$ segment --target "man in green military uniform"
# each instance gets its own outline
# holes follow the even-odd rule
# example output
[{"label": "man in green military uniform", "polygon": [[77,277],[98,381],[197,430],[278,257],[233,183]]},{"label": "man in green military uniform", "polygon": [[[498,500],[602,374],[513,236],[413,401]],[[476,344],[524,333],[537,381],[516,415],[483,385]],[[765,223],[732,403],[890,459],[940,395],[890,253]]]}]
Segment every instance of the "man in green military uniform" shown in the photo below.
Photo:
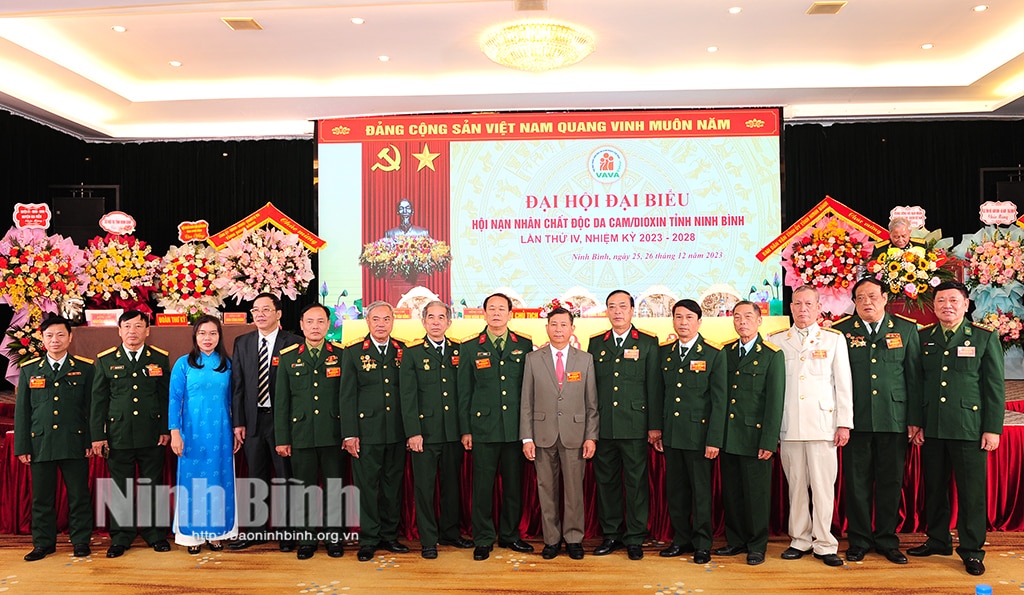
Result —
[{"label": "man in green military uniform", "polygon": [[276,451],[281,456],[290,458],[293,477],[305,486],[316,486],[322,476],[325,497],[319,502],[326,516],[313,521],[311,511],[306,510],[304,530],[295,554],[299,560],[310,559],[318,548],[317,527],[322,521],[326,535],[325,546],[330,557],[341,557],[344,552],[340,537],[341,527],[327,527],[332,508],[341,504],[328,490],[336,482],[340,486],[342,466],[339,390],[341,379],[341,345],[324,340],[330,324],[330,311],[322,304],[314,303],[305,307],[300,314],[300,328],[305,339],[303,343],[291,345],[281,350],[276,381],[274,412]]},{"label": "man in green military uniform", "polygon": [[761,311],[757,304],[742,300],[733,307],[733,325],[739,338],[726,344],[728,414],[720,464],[727,545],[714,550],[715,555],[732,556],[746,552],[747,565],[758,565],[764,562],[769,533],[769,521],[771,498],[772,458],[778,447],[785,392],[785,356],[777,346],[762,340],[759,331],[762,321]]},{"label": "man in green military uniform", "polygon": [[939,324],[920,330],[922,388],[908,411],[908,424],[923,428],[914,437],[915,443],[920,444],[926,497],[927,542],[907,551],[912,556],[947,555],[952,554],[952,541],[949,529],[951,513],[949,491],[951,472],[955,475],[958,501],[957,527],[960,543],[956,549],[969,574],[977,576],[985,572],[983,561],[987,522],[986,491],[988,453],[999,447],[1005,411],[1004,358],[998,335],[992,329],[966,321],[964,317],[969,306],[968,289],[961,283],[949,280],[935,287],[934,308]]},{"label": "man in green military uniform", "polygon": [[31,523],[33,548],[23,559],[35,562],[56,551],[56,507],[57,473],[59,468],[67,491],[69,512],[69,532],[75,558],[89,556],[92,519],[90,505],[88,457],[92,454],[89,420],[91,394],[93,383],[93,361],[67,353],[72,337],[71,324],[67,319],[55,315],[41,322],[40,331],[46,356],[29,359],[21,365],[16,389],[15,434],[14,453],[22,463],[31,465],[32,487],[32,512]]},{"label": "man in green military uniform", "polygon": [[[117,489],[127,498],[134,499],[135,489],[128,480],[149,480],[148,503],[139,503],[120,513],[131,515],[118,519],[118,511],[110,511],[110,544],[106,554],[109,559],[119,557],[129,549],[137,534],[135,510],[157,511],[154,486],[161,485],[167,446],[170,441],[167,419],[170,366],[167,351],[145,344],[149,334],[149,319],[142,311],[128,310],[119,317],[118,328],[123,345],[98,353],[92,392],[91,429],[93,456],[107,456],[110,476]],[[156,522],[157,514],[137,530],[155,551],[164,552],[171,550],[166,538],[167,529]]]},{"label": "man in green military uniform", "polygon": [[844,334],[847,342],[853,385],[854,427],[843,453],[843,470],[849,545],[845,558],[850,562],[860,562],[872,546],[892,563],[907,564],[907,558],[899,549],[899,539],[896,533],[899,517],[908,435],[916,434],[919,428],[907,428],[908,395],[919,386],[920,344],[916,322],[886,313],[887,287],[876,279],[869,277],[856,282],[852,291],[857,314],[837,321],[832,327]]},{"label": "man in green military uniform", "polygon": [[664,410],[663,434],[654,448],[665,453],[666,498],[674,535],[672,544],[660,552],[661,557],[674,557],[693,550],[693,563],[704,564],[710,562],[713,533],[711,513],[712,488],[711,481],[712,460],[718,456],[724,438],[726,414],[726,357],[719,347],[707,341],[699,334],[702,312],[698,303],[684,298],[673,305],[673,326],[678,338],[663,345],[658,353],[664,388]]},{"label": "man in green military uniform", "polygon": [[406,460],[405,437],[401,414],[400,375],[406,345],[391,337],[394,319],[392,305],[378,300],[364,310],[370,333],[361,342],[348,346],[343,354],[341,397],[342,414],[341,426],[345,449],[352,457],[353,480],[360,493],[360,547],[357,559],[369,562],[378,548],[394,553],[409,553],[409,548],[397,540],[400,515],[400,495]]},{"label": "man in green military uniform", "polygon": [[650,499],[648,473],[649,446],[661,438],[662,416],[661,372],[659,367],[657,338],[639,330],[630,323],[634,313],[634,298],[625,290],[615,290],[606,297],[606,314],[613,328],[590,338],[588,351],[593,357],[597,381],[600,434],[593,465],[597,489],[598,516],[604,539],[594,551],[594,555],[606,555],[625,546],[629,559],[638,560],[643,557],[642,544],[647,535]]},{"label": "man in green military uniform", "polygon": [[522,512],[522,473],[524,462],[519,435],[520,408],[525,357],[533,350],[532,339],[507,329],[511,316],[512,300],[499,292],[484,299],[486,329],[462,343],[458,378],[459,418],[463,446],[473,454],[472,526],[475,545],[474,560],[486,560],[493,547],[496,534],[493,519],[493,493],[496,476],[500,467],[502,486],[502,499],[497,536],[499,546],[521,553],[533,552],[533,546],[522,540],[519,529]]},{"label": "man in green military uniform", "polygon": [[[421,320],[427,334],[423,339],[409,344],[400,373],[401,408],[414,477],[416,520],[424,559],[436,559],[438,544],[467,548],[473,547],[473,542],[462,538],[459,529],[460,495],[459,480],[464,452],[460,442],[457,406],[457,373],[460,356],[459,345],[446,337],[445,333],[451,325],[451,307],[435,299],[423,307]],[[435,514],[435,489],[439,486],[440,497],[436,504],[440,511],[440,527]]]}]

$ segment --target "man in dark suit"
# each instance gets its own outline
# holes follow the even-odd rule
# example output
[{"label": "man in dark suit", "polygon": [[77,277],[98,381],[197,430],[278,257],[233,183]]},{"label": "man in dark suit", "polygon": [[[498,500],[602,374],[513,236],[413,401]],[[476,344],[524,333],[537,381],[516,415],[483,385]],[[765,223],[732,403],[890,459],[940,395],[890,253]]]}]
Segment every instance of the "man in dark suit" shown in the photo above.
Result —
[{"label": "man in dark suit", "polygon": [[72,337],[71,324],[67,319],[55,315],[41,322],[40,332],[46,356],[33,358],[21,364],[16,392],[15,431],[14,453],[22,463],[31,465],[32,487],[32,517],[31,522],[33,549],[23,558],[27,561],[37,561],[56,551],[57,517],[56,506],[57,474],[59,469],[67,491],[69,514],[69,531],[74,557],[88,557],[91,553],[89,544],[93,522],[90,504],[88,457],[92,454],[89,418],[94,369],[92,360],[67,353]]},{"label": "man in dark suit", "polygon": [[[546,328],[549,340],[549,346],[527,354],[523,380],[520,425],[523,452],[527,460],[535,461],[538,495],[542,516],[542,528],[545,545],[542,552],[543,559],[552,559],[559,554],[564,536],[570,558],[577,560],[584,558],[582,543],[585,517],[583,483],[586,459],[593,458],[598,434],[598,411],[596,381],[592,355],[568,345],[574,329],[572,313],[560,307],[548,312]],[[559,490],[563,495],[563,503],[558,500]],[[559,513],[564,504],[564,516]]]},{"label": "man in dark suit", "polygon": [[533,349],[531,339],[508,329],[512,306],[512,300],[500,292],[483,300],[487,325],[484,331],[463,342],[458,382],[460,426],[463,446],[473,454],[472,526],[475,545],[474,559],[480,561],[488,559],[496,537],[493,515],[493,495],[496,476],[500,467],[502,487],[502,498],[498,536],[498,545],[522,553],[535,551],[533,546],[522,540],[519,529],[522,512],[522,473],[524,462],[519,435],[520,408],[525,358]]},{"label": "man in dark suit", "polygon": [[[460,357],[458,344],[445,337],[445,333],[451,325],[451,307],[435,299],[423,307],[421,321],[427,334],[423,339],[409,344],[400,373],[401,408],[414,477],[416,520],[424,559],[436,559],[438,544],[467,548],[473,547],[473,542],[461,537],[459,527],[460,496],[459,479],[464,451],[461,445],[456,402],[457,392],[457,371]],[[435,512],[435,490],[439,487],[440,528]]]},{"label": "man in dark suit", "polygon": [[[149,335],[149,318],[139,310],[130,310],[119,316],[118,327],[122,345],[105,350],[97,355],[92,394],[91,425],[93,456],[107,456],[110,476],[119,491],[130,499],[134,499],[134,478],[145,479],[154,487],[161,484],[166,453],[170,438],[167,422],[170,365],[167,351],[144,344]],[[130,547],[136,535],[135,515],[131,515],[124,526],[114,510],[109,522],[111,543],[105,555],[109,558],[120,557]],[[157,525],[155,513],[144,526],[138,528],[146,542],[157,552],[169,552],[170,546],[166,538],[168,528]],[[149,489],[148,504],[137,503],[138,509],[156,511],[155,489]]]},{"label": "man in dark suit", "polygon": [[400,388],[400,372],[406,346],[390,336],[394,320],[392,305],[379,300],[366,307],[365,316],[370,332],[361,342],[346,347],[343,357],[341,393],[341,429],[344,440],[344,448],[352,457],[353,481],[359,490],[360,546],[357,557],[361,561],[370,561],[378,548],[394,553],[409,553],[409,548],[398,541],[398,526],[400,518],[400,495],[406,460],[405,435],[402,423]]},{"label": "man in dark suit", "polygon": [[915,400],[908,412],[908,425],[922,427],[913,439],[920,445],[926,497],[927,540],[923,545],[909,549],[907,553],[913,556],[948,555],[952,554],[952,539],[949,531],[951,512],[949,493],[951,473],[955,475],[958,505],[957,524],[959,544],[956,550],[969,574],[977,576],[985,573],[983,548],[987,529],[986,496],[988,454],[999,446],[1005,410],[1004,357],[997,332],[990,328],[966,321],[965,316],[969,305],[968,290],[961,282],[949,281],[935,287],[934,308],[939,324],[921,329],[920,336],[922,347],[921,368],[922,388],[920,394],[910,393]]},{"label": "man in dark suit", "polygon": [[762,340],[759,331],[762,321],[761,309],[750,301],[742,301],[733,306],[733,326],[739,337],[726,345],[728,414],[720,464],[727,545],[714,550],[714,555],[731,556],[746,552],[747,565],[758,565],[764,562],[769,533],[769,522],[771,498],[772,457],[778,447],[785,392],[785,357],[777,346]]},{"label": "man in dark suit", "polygon": [[606,313],[612,328],[591,338],[587,349],[594,359],[600,414],[600,435],[593,465],[597,491],[598,516],[604,539],[594,551],[594,555],[606,555],[625,546],[630,560],[640,560],[643,556],[642,544],[647,535],[650,499],[648,473],[649,444],[654,444],[661,438],[662,418],[662,381],[658,358],[657,338],[639,330],[631,324],[634,311],[634,298],[625,290],[615,290],[606,297]]},{"label": "man in dark suit", "polygon": [[[301,344],[302,338],[281,329],[282,304],[278,297],[269,293],[262,293],[255,298],[250,312],[257,330],[240,336],[235,340],[232,353],[232,417],[235,437],[242,445],[250,478],[257,479],[269,487],[272,476],[285,481],[291,477],[290,461],[277,454],[274,430],[274,408],[277,375],[281,351],[288,346]],[[251,538],[237,541],[227,546],[233,550],[241,550],[266,541],[263,539]],[[279,547],[283,551],[290,551],[295,547],[291,540],[282,540]],[[268,527],[265,521],[260,528],[266,531]]]},{"label": "man in dark suit", "polygon": [[843,470],[849,546],[845,558],[850,562],[861,561],[872,546],[892,563],[907,564],[907,558],[900,550],[896,529],[899,519],[908,436],[916,435],[920,428],[907,426],[908,395],[919,387],[920,343],[916,321],[885,313],[888,288],[875,278],[868,277],[857,282],[852,290],[857,314],[839,320],[832,326],[846,337],[853,385],[854,427],[843,453]]},{"label": "man in dark suit", "polygon": [[343,468],[341,447],[339,392],[341,377],[341,346],[324,340],[330,324],[330,311],[322,304],[314,303],[305,307],[300,314],[300,326],[305,339],[303,343],[283,348],[279,361],[281,373],[277,375],[274,415],[276,450],[280,456],[290,458],[294,478],[305,487],[316,487],[321,479],[324,497],[319,503],[326,514],[315,522],[307,508],[305,531],[296,553],[299,560],[310,559],[318,548],[317,525],[321,525],[326,533],[325,546],[330,557],[342,557],[343,545],[340,539],[341,527],[329,526],[330,521],[341,516],[331,514],[341,502],[330,491],[335,484],[340,486]]},{"label": "man in dark suit", "polygon": [[726,360],[719,347],[708,342],[699,334],[702,314],[700,306],[693,300],[683,299],[673,305],[673,326],[678,338],[662,346],[659,353],[664,385],[663,427],[662,438],[654,447],[665,454],[666,497],[674,535],[672,544],[660,552],[661,557],[673,557],[692,550],[694,564],[709,563],[713,536],[711,512],[712,487],[711,480],[712,460],[717,457],[724,439],[726,412]]}]

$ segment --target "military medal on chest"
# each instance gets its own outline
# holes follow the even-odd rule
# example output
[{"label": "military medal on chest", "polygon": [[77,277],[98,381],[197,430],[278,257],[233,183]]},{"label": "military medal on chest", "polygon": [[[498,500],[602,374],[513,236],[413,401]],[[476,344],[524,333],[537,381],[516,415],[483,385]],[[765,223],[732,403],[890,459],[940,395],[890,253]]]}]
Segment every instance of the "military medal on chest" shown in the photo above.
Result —
[{"label": "military medal on chest", "polygon": [[362,363],[362,367],[365,371],[369,371],[373,370],[377,368],[377,362],[368,354],[363,354],[360,359]]}]

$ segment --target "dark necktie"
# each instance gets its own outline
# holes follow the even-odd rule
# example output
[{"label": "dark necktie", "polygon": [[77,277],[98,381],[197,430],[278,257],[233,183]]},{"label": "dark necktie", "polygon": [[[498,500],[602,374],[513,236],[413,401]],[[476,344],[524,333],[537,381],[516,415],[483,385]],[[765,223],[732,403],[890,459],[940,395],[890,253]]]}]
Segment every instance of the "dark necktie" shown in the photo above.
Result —
[{"label": "dark necktie", "polygon": [[944,331],[944,335],[946,343],[950,343],[954,334],[954,330],[948,329]]},{"label": "dark necktie", "polygon": [[382,345],[377,346],[379,352],[382,357],[386,356],[386,345]]},{"label": "dark necktie", "polygon": [[53,366],[53,369],[54,373],[58,373],[60,369],[61,365],[59,362],[54,362],[52,368]]},{"label": "dark necktie", "polygon": [[436,346],[435,347],[442,358],[444,357],[444,344],[443,342],[439,344],[434,345]]},{"label": "dark necktie", "polygon": [[617,348],[621,348],[623,344],[624,339],[620,337],[619,337],[615,339],[615,343]]},{"label": "dark necktie", "polygon": [[269,406],[270,393],[269,386],[270,365],[267,341],[263,336],[258,354],[259,363],[258,376],[258,406]]},{"label": "dark necktie", "polygon": [[746,347],[741,345],[739,349],[739,359],[743,359],[747,352]]},{"label": "dark necktie", "polygon": [[318,361],[320,353],[320,349],[316,348],[311,348],[310,351],[311,357],[313,358],[314,362]]},{"label": "dark necktie", "polygon": [[499,354],[503,352],[503,348],[504,340],[502,337],[497,337],[494,341],[495,346],[499,353]]},{"label": "dark necktie", "polygon": [[684,346],[680,346],[680,358],[681,360],[685,359],[686,356],[689,350],[689,348]]}]

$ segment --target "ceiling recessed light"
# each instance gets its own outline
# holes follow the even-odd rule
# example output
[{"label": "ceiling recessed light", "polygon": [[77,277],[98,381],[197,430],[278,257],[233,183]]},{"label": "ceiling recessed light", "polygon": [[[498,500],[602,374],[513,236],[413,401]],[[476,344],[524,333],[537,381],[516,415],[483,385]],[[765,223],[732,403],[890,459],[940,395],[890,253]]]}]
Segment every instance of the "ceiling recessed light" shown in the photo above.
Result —
[{"label": "ceiling recessed light", "polygon": [[169,60],[169,65],[173,67],[178,67],[182,66],[182,62],[174,60],[170,61]]},{"label": "ceiling recessed light", "polygon": [[710,46],[705,49],[709,53],[714,53],[718,51],[720,49],[716,46]]},{"label": "ceiling recessed light", "polygon": [[925,50],[929,50],[933,48],[934,47],[932,43],[926,43],[921,45],[921,48]]},{"label": "ceiling recessed light", "polygon": [[115,32],[119,33],[123,33],[127,31],[126,27],[118,25],[116,25],[111,27],[111,29]]},{"label": "ceiling recessed light", "polygon": [[989,8],[988,5],[975,5],[972,10],[975,12],[981,12],[985,11]]},{"label": "ceiling recessed light", "polygon": [[354,17],[352,18],[351,19],[351,23],[357,25],[359,25],[364,24],[365,20],[362,18],[358,17]]},{"label": "ceiling recessed light", "polygon": [[379,57],[378,55],[378,60],[382,62],[388,62],[390,59],[390,57],[386,55],[380,55]]},{"label": "ceiling recessed light", "polygon": [[731,14],[738,14],[744,10],[740,7],[736,6],[737,7],[732,7],[727,10]]}]

